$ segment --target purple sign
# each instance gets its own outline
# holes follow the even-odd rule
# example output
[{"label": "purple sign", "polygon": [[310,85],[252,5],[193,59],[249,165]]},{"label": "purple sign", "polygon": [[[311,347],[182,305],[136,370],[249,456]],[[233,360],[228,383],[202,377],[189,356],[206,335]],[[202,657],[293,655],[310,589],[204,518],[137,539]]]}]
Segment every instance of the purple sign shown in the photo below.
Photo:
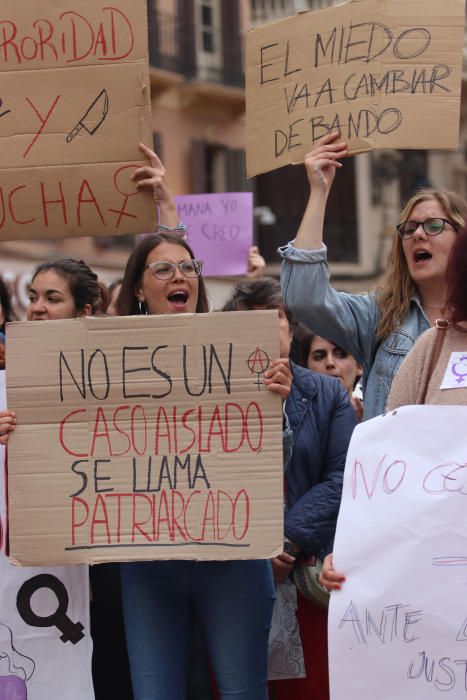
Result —
[{"label": "purple sign", "polygon": [[253,228],[253,197],[251,192],[233,193],[229,192],[220,194],[204,194],[179,196],[175,198],[180,219],[187,227],[187,239],[194,252],[196,257],[204,261],[202,273],[206,276],[218,276],[246,274],[248,251],[252,244]]}]

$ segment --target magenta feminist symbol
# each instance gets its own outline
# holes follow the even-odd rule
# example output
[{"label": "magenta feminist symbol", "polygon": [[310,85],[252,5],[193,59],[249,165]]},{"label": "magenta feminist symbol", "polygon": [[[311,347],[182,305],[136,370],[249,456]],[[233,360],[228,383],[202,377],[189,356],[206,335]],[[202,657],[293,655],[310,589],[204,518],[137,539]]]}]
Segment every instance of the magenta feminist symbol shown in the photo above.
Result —
[{"label": "magenta feminist symbol", "polygon": [[260,377],[268,368],[270,363],[269,358],[266,352],[257,347],[255,351],[251,353],[247,361],[248,369],[249,367],[250,372],[257,375],[257,379],[255,383],[256,383],[260,391],[262,384]]},{"label": "magenta feminist symbol", "polygon": [[[467,375],[467,355],[463,355],[465,356],[461,356],[458,362],[452,364],[451,370],[453,374],[457,377],[456,382],[460,384],[464,383],[465,378]],[[461,370],[465,371],[459,371],[458,368],[459,366]]]}]

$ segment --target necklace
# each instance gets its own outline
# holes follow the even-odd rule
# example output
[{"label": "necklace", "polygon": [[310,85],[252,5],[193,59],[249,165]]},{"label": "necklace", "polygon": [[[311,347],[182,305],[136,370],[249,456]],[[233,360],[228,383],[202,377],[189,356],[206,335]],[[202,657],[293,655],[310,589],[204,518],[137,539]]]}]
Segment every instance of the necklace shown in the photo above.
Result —
[{"label": "necklace", "polygon": [[444,308],[444,304],[442,305],[431,305],[424,303],[421,304],[423,308],[428,308],[432,309],[441,310]]}]

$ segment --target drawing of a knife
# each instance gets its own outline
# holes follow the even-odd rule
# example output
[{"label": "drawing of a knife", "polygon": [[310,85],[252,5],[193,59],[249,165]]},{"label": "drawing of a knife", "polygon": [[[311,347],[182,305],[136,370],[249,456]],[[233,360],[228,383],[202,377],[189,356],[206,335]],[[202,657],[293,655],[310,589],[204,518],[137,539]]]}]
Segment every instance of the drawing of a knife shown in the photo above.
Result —
[{"label": "drawing of a knife", "polygon": [[83,128],[88,134],[93,135],[103,122],[108,112],[109,104],[108,94],[104,88],[98,95],[71,131],[67,135],[66,140],[69,144]]}]

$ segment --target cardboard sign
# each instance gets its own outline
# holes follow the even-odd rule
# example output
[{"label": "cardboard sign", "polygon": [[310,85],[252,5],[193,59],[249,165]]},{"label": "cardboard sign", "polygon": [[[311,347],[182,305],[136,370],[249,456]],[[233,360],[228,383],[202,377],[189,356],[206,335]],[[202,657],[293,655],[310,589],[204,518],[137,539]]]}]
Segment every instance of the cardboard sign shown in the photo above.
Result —
[{"label": "cardboard sign", "polygon": [[433,700],[441,695],[460,698],[466,695],[467,644],[467,604],[465,593],[467,574],[467,540],[465,524],[465,506],[467,495],[467,448],[466,437],[467,406],[409,406],[364,423],[356,428],[349,448],[334,551],[334,568],[347,576],[341,590],[332,594],[329,623],[331,700],[345,700],[355,697],[365,700]]},{"label": "cardboard sign", "polygon": [[10,550],[12,558],[23,565],[158,559],[203,559],[208,560],[266,558],[281,552],[283,528],[282,408],[280,398],[266,389],[262,377],[270,361],[279,356],[277,311],[81,319],[40,323],[24,322],[8,325],[8,405],[16,411],[18,424],[9,445]]},{"label": "cardboard sign", "polygon": [[350,153],[358,153],[377,148],[458,148],[464,25],[464,0],[428,0],[422,3],[397,0],[354,0],[346,4],[306,13],[250,31],[247,36],[246,59],[247,170],[249,177],[292,163],[302,162],[317,140],[326,134],[337,130],[348,144]]},{"label": "cardboard sign", "polygon": [[[91,660],[92,648],[89,619],[89,579],[87,566],[72,567],[20,568],[11,565],[5,554],[7,529],[7,520],[4,475],[4,448],[0,446],[0,685],[0,698],[7,700],[66,698],[70,700],[94,700],[91,672]],[[0,408],[5,409],[5,371],[0,371]]]},{"label": "cardboard sign", "polygon": [[0,124],[2,148],[2,165],[0,171],[0,240],[90,235],[136,233],[154,229],[155,219],[154,203],[151,194],[138,192],[130,178],[136,167],[146,164],[138,147],[139,142],[152,144],[147,38],[147,8],[145,0],[114,0],[110,3],[97,0],[50,0],[32,5],[11,0],[3,0],[2,7]]},{"label": "cardboard sign", "polygon": [[253,236],[253,196],[251,192],[230,193],[179,196],[175,198],[180,219],[187,225],[187,238],[197,257],[203,260],[203,273],[207,276],[244,275],[247,267],[248,250],[252,244]]}]

